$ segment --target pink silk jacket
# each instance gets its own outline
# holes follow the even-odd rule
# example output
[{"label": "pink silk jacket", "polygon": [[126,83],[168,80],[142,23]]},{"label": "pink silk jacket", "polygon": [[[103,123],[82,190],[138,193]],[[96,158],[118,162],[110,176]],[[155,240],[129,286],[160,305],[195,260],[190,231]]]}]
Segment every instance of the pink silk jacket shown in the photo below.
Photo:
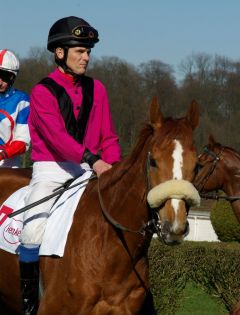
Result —
[{"label": "pink silk jacket", "polygon": [[[120,161],[121,156],[121,152],[119,144],[119,139],[115,132],[109,106],[108,98],[106,90],[102,83],[98,80],[94,80],[94,97],[93,104],[87,125],[83,144],[78,143],[66,130],[64,120],[60,112],[58,103],[56,99],[47,88],[38,83],[32,90],[30,98],[30,113],[28,121],[32,145],[32,153],[31,157],[33,161],[54,161],[58,162],[71,161],[79,164],[86,148],[94,154],[97,154],[100,150],[102,160],[110,164]],[[64,87],[71,99],[73,104],[73,110],[75,117],[77,117],[82,103],[82,87],[78,84],[74,84],[72,77],[56,69],[48,75],[59,84]]]}]

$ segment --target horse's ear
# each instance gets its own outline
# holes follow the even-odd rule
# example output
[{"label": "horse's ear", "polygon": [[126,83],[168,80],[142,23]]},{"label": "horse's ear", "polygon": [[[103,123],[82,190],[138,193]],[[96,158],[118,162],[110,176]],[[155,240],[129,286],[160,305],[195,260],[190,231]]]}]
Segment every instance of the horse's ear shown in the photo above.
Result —
[{"label": "horse's ear", "polygon": [[208,139],[208,143],[209,145],[213,145],[215,142],[216,144],[216,142],[212,134],[210,134]]},{"label": "horse's ear", "polygon": [[199,107],[198,103],[194,100],[193,99],[190,105],[189,109],[187,113],[187,118],[190,123],[190,126],[191,124],[193,130],[198,126],[199,122]]},{"label": "horse's ear", "polygon": [[150,119],[151,125],[152,125],[154,129],[159,128],[160,128],[164,119],[162,113],[160,109],[160,106],[158,100],[156,96],[155,95],[152,99],[150,106]]}]

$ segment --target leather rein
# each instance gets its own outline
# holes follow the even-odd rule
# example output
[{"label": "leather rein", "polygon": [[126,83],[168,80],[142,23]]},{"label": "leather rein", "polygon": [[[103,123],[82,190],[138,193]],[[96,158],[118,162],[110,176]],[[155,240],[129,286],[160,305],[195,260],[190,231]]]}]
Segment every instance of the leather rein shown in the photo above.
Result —
[{"label": "leather rein", "polygon": [[[100,178],[98,178],[98,194],[99,200],[101,207],[102,212],[107,221],[111,224],[116,228],[124,232],[128,232],[140,234],[145,237],[146,232],[153,234],[156,233],[160,238],[161,236],[160,220],[159,217],[158,212],[150,208],[151,219],[147,222],[142,224],[142,225],[138,230],[134,230],[124,226],[115,220],[110,214],[107,210],[104,204],[100,188]],[[30,209],[54,197],[58,196],[58,198],[66,191],[74,187],[82,185],[86,185],[90,180],[97,179],[97,176],[93,173],[90,178],[81,181],[76,184],[71,185],[77,177],[72,179],[68,181],[63,185],[58,188],[51,194],[12,213],[8,215],[9,218],[13,217]],[[150,187],[149,180],[149,153],[148,156],[146,165],[147,181],[147,187]]]},{"label": "leather rein", "polygon": [[[154,209],[149,208],[151,219],[147,222],[143,222],[142,226],[138,230],[134,230],[124,226],[115,220],[110,214],[107,210],[104,204],[102,195],[100,187],[100,176],[98,179],[98,195],[101,208],[103,214],[109,223],[119,230],[126,232],[136,233],[145,236],[146,232],[153,234],[156,233],[160,239],[162,236],[160,224],[160,220],[158,212]],[[34,207],[56,196],[60,197],[64,192],[76,186],[80,186],[86,183],[87,184],[89,180],[95,179],[98,177],[94,174],[92,174],[91,177],[76,184],[71,185],[77,177],[72,179],[68,181],[63,185],[58,188],[51,194],[37,201],[14,212],[8,215],[9,218],[13,217]],[[150,153],[148,153],[146,164],[146,170],[147,187],[150,191],[149,173],[150,165],[149,158],[150,160]]]},{"label": "leather rein", "polygon": [[[127,232],[139,234],[143,236],[145,236],[147,232],[152,234],[157,233],[158,237],[162,239],[162,235],[161,231],[160,220],[158,212],[156,210],[149,207],[150,215],[151,219],[147,222],[143,222],[140,228],[136,230],[134,230],[121,224],[112,217],[105,206],[102,195],[100,185],[100,176],[98,179],[98,195],[101,208],[103,214],[107,221],[113,226],[117,229],[123,231],[123,232]],[[147,190],[149,191],[151,187],[150,186],[149,174],[150,166],[150,152],[148,152],[145,169],[146,177],[146,182]]]}]

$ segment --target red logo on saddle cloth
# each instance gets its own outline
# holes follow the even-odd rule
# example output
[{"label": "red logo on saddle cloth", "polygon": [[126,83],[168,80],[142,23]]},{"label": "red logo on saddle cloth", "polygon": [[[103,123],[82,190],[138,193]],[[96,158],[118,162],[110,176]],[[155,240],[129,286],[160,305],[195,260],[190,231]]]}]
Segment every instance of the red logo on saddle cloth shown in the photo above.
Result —
[{"label": "red logo on saddle cloth", "polygon": [[2,225],[7,218],[9,214],[11,214],[13,211],[13,209],[4,205],[3,205],[0,210],[0,226]]},{"label": "red logo on saddle cloth", "polygon": [[[4,205],[3,205],[0,210],[0,228],[2,225],[2,236],[5,241],[6,242],[10,245],[15,245],[19,243],[19,238],[21,234],[22,226],[22,224],[23,222],[14,218],[9,219],[9,223],[4,221],[7,219],[9,214],[13,212],[13,209]],[[4,227],[4,222],[5,222],[5,226]]]}]

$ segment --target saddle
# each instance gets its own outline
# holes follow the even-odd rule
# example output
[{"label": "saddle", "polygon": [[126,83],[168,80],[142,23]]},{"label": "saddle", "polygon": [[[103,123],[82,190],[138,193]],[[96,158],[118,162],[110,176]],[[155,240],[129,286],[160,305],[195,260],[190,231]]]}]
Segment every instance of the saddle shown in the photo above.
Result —
[{"label": "saddle", "polygon": [[[69,188],[62,194],[60,196],[54,204],[50,212],[39,254],[48,256],[55,255],[61,257],[63,256],[68,233],[72,225],[73,217],[79,201],[87,185],[89,179],[93,171],[87,170],[84,174],[72,182],[68,182]],[[9,214],[13,214],[25,206],[24,202],[25,198],[30,188],[27,186],[21,188],[11,195],[2,205],[0,209],[0,248],[10,253],[17,254],[20,243],[20,239],[23,226],[23,212],[9,218]]]}]

